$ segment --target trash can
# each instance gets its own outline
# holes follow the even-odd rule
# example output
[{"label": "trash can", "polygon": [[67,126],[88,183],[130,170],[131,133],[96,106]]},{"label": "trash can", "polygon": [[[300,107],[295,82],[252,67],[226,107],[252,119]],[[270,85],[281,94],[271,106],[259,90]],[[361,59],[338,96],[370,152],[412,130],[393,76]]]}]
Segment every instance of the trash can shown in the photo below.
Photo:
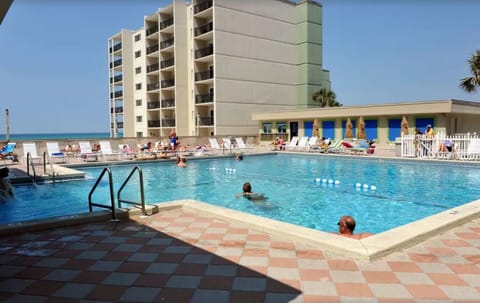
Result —
[{"label": "trash can", "polygon": [[395,156],[397,157],[401,157],[401,138],[399,137],[398,136],[395,140]]}]

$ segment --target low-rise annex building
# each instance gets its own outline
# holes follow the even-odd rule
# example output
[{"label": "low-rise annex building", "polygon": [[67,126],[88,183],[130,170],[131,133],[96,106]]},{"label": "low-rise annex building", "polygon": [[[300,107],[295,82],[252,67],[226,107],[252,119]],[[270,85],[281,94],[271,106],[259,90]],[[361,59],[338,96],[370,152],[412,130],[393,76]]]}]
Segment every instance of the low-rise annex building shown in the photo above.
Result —
[{"label": "low-rise annex building", "polygon": [[265,113],[253,113],[252,118],[259,123],[259,137],[261,142],[269,142],[278,137],[289,140],[294,136],[312,136],[314,129],[314,125],[318,127],[320,137],[335,139],[341,139],[345,137],[346,125],[348,119],[352,121],[354,137],[356,136],[359,118],[364,119],[366,135],[368,140],[376,139],[377,144],[384,144],[392,142],[401,135],[401,125],[404,115],[408,122],[408,134],[414,134],[417,128],[423,132],[427,125],[432,125],[436,133],[442,132],[448,135],[463,133],[480,133],[480,102],[465,101],[451,99],[449,100],[438,100],[369,105],[349,106],[325,108],[312,108],[289,111],[284,111]]}]

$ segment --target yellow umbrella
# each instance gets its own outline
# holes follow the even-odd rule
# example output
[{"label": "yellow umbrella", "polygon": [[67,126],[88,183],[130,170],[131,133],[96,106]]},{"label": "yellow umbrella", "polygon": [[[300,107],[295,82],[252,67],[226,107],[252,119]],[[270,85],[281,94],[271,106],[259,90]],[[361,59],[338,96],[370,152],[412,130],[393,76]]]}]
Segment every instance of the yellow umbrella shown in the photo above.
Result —
[{"label": "yellow umbrella", "polygon": [[315,119],[313,125],[313,135],[311,136],[318,137],[319,137],[319,124],[318,119]]},{"label": "yellow umbrella", "polygon": [[353,138],[353,125],[350,118],[349,117],[347,118],[346,127],[345,138]]},{"label": "yellow umbrella", "polygon": [[402,118],[401,125],[401,133],[404,135],[408,135],[408,121],[406,117],[407,116],[403,116]]},{"label": "yellow umbrella", "polygon": [[365,124],[363,117],[361,116],[359,119],[358,124],[357,135],[357,139],[366,139]]}]

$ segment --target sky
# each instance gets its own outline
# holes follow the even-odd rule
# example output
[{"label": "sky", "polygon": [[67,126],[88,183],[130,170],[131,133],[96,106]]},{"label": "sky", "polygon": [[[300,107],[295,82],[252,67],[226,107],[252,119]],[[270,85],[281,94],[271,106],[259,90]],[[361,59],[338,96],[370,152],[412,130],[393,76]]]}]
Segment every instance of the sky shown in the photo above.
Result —
[{"label": "sky", "polygon": [[[0,27],[0,134],[5,132],[5,108],[10,110],[10,133],[105,132],[109,132],[108,85],[108,38],[119,32],[122,28],[137,29],[143,26],[143,18],[168,5],[172,1],[158,0],[15,0]],[[458,87],[460,78],[471,76],[467,61],[480,45],[478,30],[478,16],[480,12],[480,0],[323,0],[323,64],[323,68],[329,70],[332,89],[343,106],[445,99],[457,99],[473,101],[480,101],[480,92],[468,95]]]}]

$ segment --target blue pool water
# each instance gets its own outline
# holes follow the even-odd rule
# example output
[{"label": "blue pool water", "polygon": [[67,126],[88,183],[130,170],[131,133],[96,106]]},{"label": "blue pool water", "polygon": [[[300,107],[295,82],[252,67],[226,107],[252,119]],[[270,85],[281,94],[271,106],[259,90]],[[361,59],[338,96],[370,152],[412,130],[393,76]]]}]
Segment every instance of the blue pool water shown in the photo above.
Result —
[{"label": "blue pool water", "polygon": [[[232,159],[205,159],[189,161],[186,169],[178,168],[171,162],[165,163],[140,164],[144,177],[146,202],[153,203],[183,199],[194,199],[270,218],[324,231],[334,231],[339,217],[348,213],[356,218],[358,231],[378,233],[480,198],[480,167],[458,164],[393,161],[372,159],[325,157],[280,154],[268,156],[247,156],[243,162]],[[30,186],[15,187],[17,200],[0,205],[0,222],[5,223],[88,211],[88,192],[103,168],[83,168],[89,180]],[[257,205],[246,199],[234,197],[241,191],[243,182],[251,182],[254,191],[263,193],[269,197],[267,206]],[[112,171],[115,184],[115,193],[133,166],[112,166]],[[127,186],[122,198],[139,201],[138,178],[133,178],[133,182]],[[94,196],[94,201],[108,201],[108,183],[103,180]],[[317,182],[316,178],[339,181],[339,185]],[[376,190],[363,189],[363,183],[376,186]],[[356,187],[356,183],[362,184],[360,188]]]}]

